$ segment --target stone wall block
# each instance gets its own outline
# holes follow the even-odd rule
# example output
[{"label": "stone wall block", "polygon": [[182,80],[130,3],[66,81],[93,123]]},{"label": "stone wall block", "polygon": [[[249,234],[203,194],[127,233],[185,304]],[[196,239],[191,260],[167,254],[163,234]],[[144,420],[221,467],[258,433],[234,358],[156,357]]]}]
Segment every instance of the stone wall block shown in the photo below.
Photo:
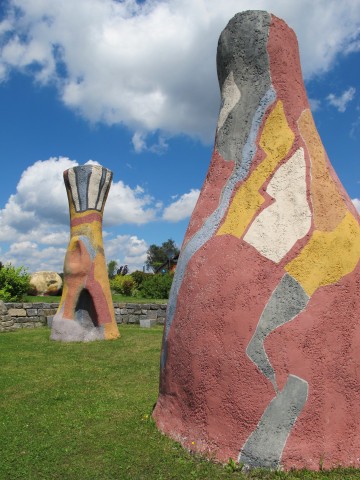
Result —
[{"label": "stone wall block", "polygon": [[11,319],[14,323],[15,324],[21,324],[25,323],[29,321],[29,317],[11,317]]},{"label": "stone wall block", "polygon": [[0,322],[0,326],[4,328],[5,327],[10,327],[14,325],[14,323],[12,319],[9,320]]},{"label": "stone wall block", "polygon": [[158,310],[150,310],[152,309],[148,310],[147,314],[147,318],[152,319],[156,319],[158,315]]},{"label": "stone wall block", "polygon": [[7,308],[4,302],[2,301],[0,301],[0,315],[2,315],[6,314],[8,309]]},{"label": "stone wall block", "polygon": [[28,317],[26,318],[27,322],[39,322],[39,317],[31,316],[33,317]]},{"label": "stone wall block", "polygon": [[17,308],[11,308],[8,310],[8,314],[12,317],[25,317],[27,316],[26,311],[24,308],[20,308],[21,307]]}]

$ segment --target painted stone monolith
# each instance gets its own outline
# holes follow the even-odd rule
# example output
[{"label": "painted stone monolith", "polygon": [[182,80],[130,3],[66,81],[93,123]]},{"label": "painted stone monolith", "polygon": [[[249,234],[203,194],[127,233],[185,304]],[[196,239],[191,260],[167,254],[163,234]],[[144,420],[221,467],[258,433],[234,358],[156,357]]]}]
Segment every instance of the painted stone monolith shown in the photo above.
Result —
[{"label": "painted stone monolith", "polygon": [[119,334],[114,312],[103,246],[102,227],[103,211],[112,180],[112,172],[99,165],[84,165],[68,169],[64,173],[65,186],[67,191],[70,215],[70,240],[67,250],[64,263],[64,279],[63,292],[58,310],[52,323],[51,339],[65,341],[87,341],[118,338]]},{"label": "painted stone monolith", "polygon": [[222,100],[211,164],[182,246],[169,300],[161,357],[160,393],[153,415],[160,430],[192,450],[226,462],[229,457],[252,467],[317,469],[338,466],[360,466],[360,295],[360,237],[359,216],[331,166],[313,121],[302,78],[296,35],[283,21],[264,11],[247,11],[232,18],[220,36],[217,53],[217,67]]}]

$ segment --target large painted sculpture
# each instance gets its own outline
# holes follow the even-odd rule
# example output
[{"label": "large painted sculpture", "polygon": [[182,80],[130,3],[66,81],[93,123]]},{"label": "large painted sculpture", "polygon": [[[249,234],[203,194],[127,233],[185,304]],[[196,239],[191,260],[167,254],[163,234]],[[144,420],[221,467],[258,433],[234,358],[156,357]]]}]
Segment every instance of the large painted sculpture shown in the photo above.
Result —
[{"label": "large painted sculpture", "polygon": [[112,180],[112,171],[98,165],[82,165],[64,171],[64,180],[67,191],[70,215],[70,240],[64,262],[64,282],[62,298],[57,312],[52,323],[51,338],[55,340],[70,341],[87,341],[118,338],[119,334],[115,318],[104,253],[102,234],[102,223],[104,207]]},{"label": "large painted sculpture", "polygon": [[248,11],[235,16],[221,34],[218,45],[217,64],[222,100],[212,161],[183,243],[169,301],[161,358],[160,394],[153,415],[160,430],[179,441],[186,447],[226,462],[230,457],[252,467],[327,469],[336,465],[360,466],[360,271],[359,267],[360,245],[359,216],[331,166],[314,124],[303,83],[295,34],[283,21],[266,12]]}]

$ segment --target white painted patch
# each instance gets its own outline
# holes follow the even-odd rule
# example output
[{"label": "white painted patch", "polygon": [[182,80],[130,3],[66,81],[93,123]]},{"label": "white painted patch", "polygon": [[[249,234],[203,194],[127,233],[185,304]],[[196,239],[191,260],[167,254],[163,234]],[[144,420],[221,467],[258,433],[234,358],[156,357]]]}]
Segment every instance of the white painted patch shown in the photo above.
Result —
[{"label": "white painted patch", "polygon": [[255,219],[245,236],[244,240],[258,250],[262,255],[271,260],[278,262],[289,252],[296,242],[309,231],[311,224],[311,213],[306,196],[306,167],[303,148],[299,148],[287,162],[278,169],[269,183],[266,191],[276,201],[261,212]]},{"label": "white painted patch", "polygon": [[98,196],[99,192],[99,187],[102,175],[102,167],[97,166],[93,166],[92,171],[90,177],[88,192],[88,208],[93,209],[95,209]]},{"label": "white painted patch", "polygon": [[225,122],[229,114],[241,98],[241,93],[234,80],[234,76],[232,70],[224,82],[222,90],[222,107],[219,114],[217,129],[219,130]]}]

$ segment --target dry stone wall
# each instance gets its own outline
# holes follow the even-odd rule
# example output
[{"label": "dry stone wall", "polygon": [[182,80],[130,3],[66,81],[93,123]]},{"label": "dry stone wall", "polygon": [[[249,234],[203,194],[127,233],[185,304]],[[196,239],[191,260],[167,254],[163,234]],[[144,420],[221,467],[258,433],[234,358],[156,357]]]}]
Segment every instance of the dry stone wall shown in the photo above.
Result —
[{"label": "dry stone wall", "polygon": [[[51,324],[52,319],[58,309],[59,303],[4,303],[0,301],[0,332],[14,331],[20,328],[34,328]],[[164,325],[167,304],[146,304],[124,303],[114,303],[115,318],[117,324],[123,323],[128,324],[139,324],[141,320],[154,320],[158,324]]]}]

